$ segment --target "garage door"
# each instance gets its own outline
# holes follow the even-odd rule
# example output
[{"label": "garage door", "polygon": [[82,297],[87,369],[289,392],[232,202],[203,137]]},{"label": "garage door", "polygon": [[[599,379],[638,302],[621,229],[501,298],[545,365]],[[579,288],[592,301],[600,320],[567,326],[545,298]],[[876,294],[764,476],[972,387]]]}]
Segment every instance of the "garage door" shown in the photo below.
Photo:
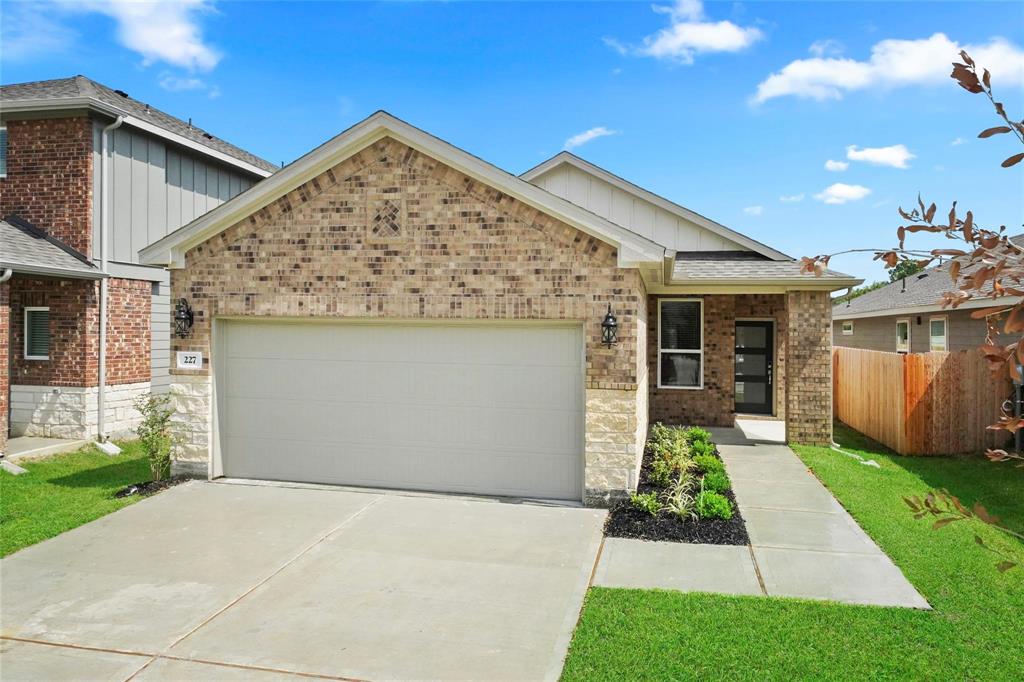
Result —
[{"label": "garage door", "polygon": [[219,323],[215,364],[221,456],[224,476],[234,477],[579,500],[582,493],[583,368],[582,330],[575,326],[491,324],[485,326],[231,321]]}]

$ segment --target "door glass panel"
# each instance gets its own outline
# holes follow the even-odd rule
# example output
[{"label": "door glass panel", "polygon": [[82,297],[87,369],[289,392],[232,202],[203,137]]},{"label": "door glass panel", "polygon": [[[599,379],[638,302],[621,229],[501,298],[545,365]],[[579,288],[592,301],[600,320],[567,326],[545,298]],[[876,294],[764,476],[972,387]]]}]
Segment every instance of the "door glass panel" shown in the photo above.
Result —
[{"label": "door glass panel", "polygon": [[756,353],[737,353],[735,360],[736,364],[736,374],[740,375],[767,376],[767,359],[764,354]]},{"label": "door glass panel", "polygon": [[767,342],[767,329],[762,326],[746,326],[738,325],[736,328],[736,348],[766,348]]},{"label": "door glass panel", "polygon": [[767,396],[767,384],[763,382],[736,382],[735,387],[735,401],[738,403],[744,403],[761,404],[766,402]]}]

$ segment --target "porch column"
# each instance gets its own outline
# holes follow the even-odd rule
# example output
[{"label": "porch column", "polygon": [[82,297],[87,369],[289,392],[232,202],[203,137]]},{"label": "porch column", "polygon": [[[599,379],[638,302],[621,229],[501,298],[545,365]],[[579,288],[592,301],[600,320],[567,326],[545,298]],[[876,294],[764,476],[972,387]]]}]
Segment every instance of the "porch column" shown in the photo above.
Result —
[{"label": "porch column", "polygon": [[786,442],[820,445],[832,444],[832,422],[831,301],[828,291],[787,291],[786,296],[787,329],[786,360]]},{"label": "porch column", "polygon": [[2,282],[0,286],[0,455],[6,451],[8,431],[9,427],[8,420],[9,403],[10,365],[9,353],[10,337],[10,317],[9,313],[10,289],[10,282]]}]

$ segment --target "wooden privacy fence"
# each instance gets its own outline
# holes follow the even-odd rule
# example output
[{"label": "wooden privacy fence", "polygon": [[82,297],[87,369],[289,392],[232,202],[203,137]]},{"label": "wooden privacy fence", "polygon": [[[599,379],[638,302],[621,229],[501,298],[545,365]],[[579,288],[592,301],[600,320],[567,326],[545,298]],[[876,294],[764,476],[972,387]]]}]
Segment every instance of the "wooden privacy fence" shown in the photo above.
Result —
[{"label": "wooden privacy fence", "polygon": [[910,455],[928,455],[979,452],[991,447],[1004,447],[1009,439],[1007,433],[985,429],[997,420],[1002,403],[1011,396],[1012,386],[1006,367],[994,377],[986,360],[977,350],[904,354],[837,347],[833,349],[833,392],[835,416],[841,421],[901,454]]}]

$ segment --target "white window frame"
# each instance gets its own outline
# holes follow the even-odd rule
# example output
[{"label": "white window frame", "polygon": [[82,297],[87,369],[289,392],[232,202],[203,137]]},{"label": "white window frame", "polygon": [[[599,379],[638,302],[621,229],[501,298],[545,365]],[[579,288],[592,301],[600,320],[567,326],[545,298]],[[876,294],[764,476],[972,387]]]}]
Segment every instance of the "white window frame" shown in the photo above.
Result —
[{"label": "white window frame", "polygon": [[[931,316],[929,319],[928,335],[929,343],[929,350],[935,352],[947,352],[949,349],[949,339],[948,320],[947,316],[942,315],[940,316]],[[934,321],[943,321],[943,349],[936,349],[933,345],[933,336],[931,326]]]},{"label": "white window frame", "polygon": [[846,336],[854,334],[854,323],[851,319],[847,321],[841,321],[841,327],[842,335]]},{"label": "white window frame", "polygon": [[[704,300],[700,298],[658,298],[658,327],[657,331],[658,337],[657,370],[657,385],[658,389],[682,390],[704,390],[704,373],[705,369],[704,354],[705,339],[704,328]],[[662,303],[681,302],[698,303],[700,312],[699,327],[700,338],[699,349],[676,349],[662,348],[661,344],[662,336]],[[681,386],[665,385],[661,383],[662,372],[661,374],[662,358],[664,353],[677,353],[698,355],[700,362],[699,384],[695,386]]]},{"label": "white window frame", "polygon": [[43,311],[49,313],[50,308],[47,306],[24,307],[23,320],[23,349],[24,359],[28,360],[43,361],[50,360],[49,355],[43,356],[34,356],[29,354],[29,313]]},{"label": "white window frame", "polygon": [[[0,178],[7,178],[7,164],[9,161],[8,149],[5,148],[4,152],[4,156],[5,160],[3,172],[0,172]],[[0,131],[7,132],[7,125],[0,125]],[[9,137],[6,137],[5,147],[9,147]]]},{"label": "white window frame", "polygon": [[[896,352],[901,353],[909,353],[912,346],[911,337],[912,339],[912,326],[910,318],[904,319],[896,319]],[[905,323],[907,326],[907,340],[905,349],[900,347],[899,325]]]}]

